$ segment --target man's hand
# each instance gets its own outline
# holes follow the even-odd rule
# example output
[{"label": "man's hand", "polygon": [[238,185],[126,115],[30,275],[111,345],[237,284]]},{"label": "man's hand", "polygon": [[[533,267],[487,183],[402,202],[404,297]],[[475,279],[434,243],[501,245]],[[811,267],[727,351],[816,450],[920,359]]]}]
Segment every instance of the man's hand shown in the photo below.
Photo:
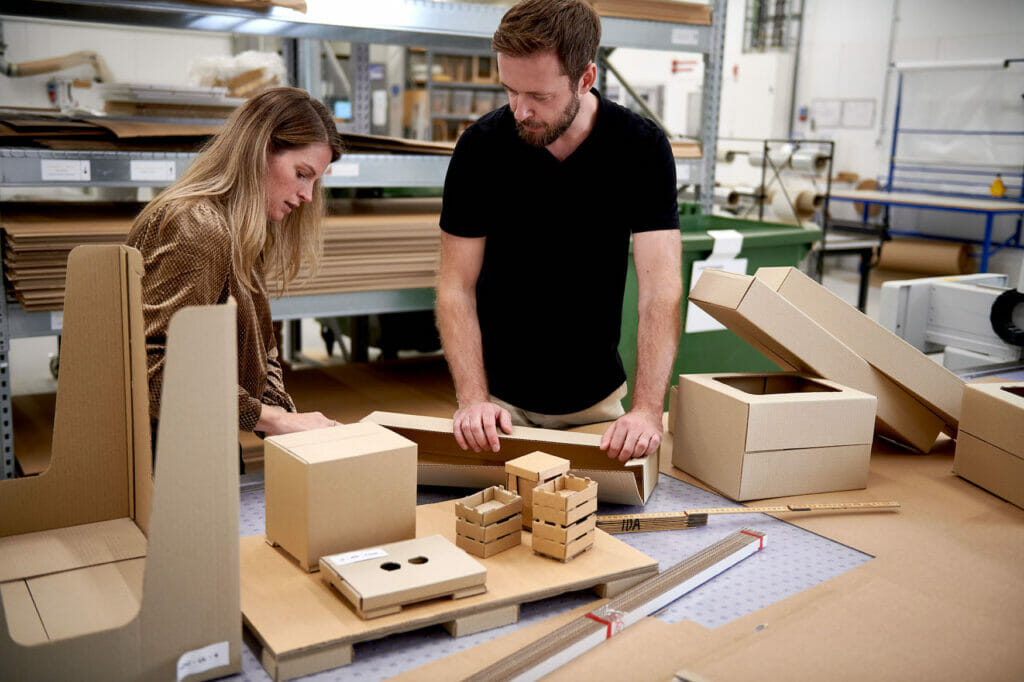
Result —
[{"label": "man's hand", "polygon": [[471,448],[476,452],[484,450],[499,451],[500,446],[497,428],[500,427],[505,434],[511,433],[512,427],[511,415],[507,410],[494,403],[479,401],[458,409],[454,416],[453,432],[459,446],[464,450]]},{"label": "man's hand", "polygon": [[609,459],[617,459],[623,463],[631,459],[655,453],[660,448],[663,432],[661,415],[639,410],[632,410],[615,421],[604,434],[601,440],[600,449],[607,450]]},{"label": "man's hand", "polygon": [[292,413],[278,406],[263,405],[261,411],[259,419],[254,430],[262,432],[267,436],[280,435],[295,432],[337,426],[338,422],[325,416],[321,412]]}]

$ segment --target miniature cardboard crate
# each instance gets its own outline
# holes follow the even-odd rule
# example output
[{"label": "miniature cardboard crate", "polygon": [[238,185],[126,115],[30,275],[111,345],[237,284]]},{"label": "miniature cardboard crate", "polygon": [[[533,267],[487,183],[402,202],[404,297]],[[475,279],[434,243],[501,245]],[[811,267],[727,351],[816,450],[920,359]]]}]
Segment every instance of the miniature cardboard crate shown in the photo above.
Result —
[{"label": "miniature cardboard crate", "polygon": [[522,525],[522,497],[509,492],[498,486],[493,486],[455,502],[456,526],[456,545],[469,553],[485,558],[520,544]]},{"label": "miniature cardboard crate", "polygon": [[567,472],[571,465],[569,460],[551,455],[540,451],[536,451],[505,462],[505,468],[507,475],[507,487],[509,491],[517,493],[523,498],[523,507],[522,528],[529,529],[532,525],[532,503],[533,491],[536,486],[550,481]]},{"label": "miniature cardboard crate", "polygon": [[[761,279],[719,270],[705,270],[688,298],[782,368],[829,379],[877,397],[876,428],[878,432],[921,452],[930,452],[945,425],[943,419],[933,412],[902,386],[870,364],[855,351],[831,334],[816,321]],[[678,438],[684,435],[676,430],[673,435]]]},{"label": "miniature cardboard crate", "polygon": [[579,518],[580,510],[587,509],[592,504],[596,505],[598,490],[597,483],[588,478],[580,477],[569,474],[565,474],[553,480],[538,486],[534,491],[534,509],[545,516],[544,521],[564,525],[574,523],[573,517]]},{"label": "miniature cardboard crate", "polygon": [[370,423],[357,423],[272,437],[265,440],[266,532],[268,542],[282,546],[307,571],[316,571],[320,557],[415,537],[416,475],[417,444],[383,427]]},{"label": "miniature cardboard crate", "polygon": [[0,481],[0,678],[16,680],[95,680],[210,679],[241,671],[241,641],[238,512],[236,308],[233,304],[184,309],[173,315],[168,328],[156,461],[152,458],[141,288],[142,260],[138,251],[125,245],[75,247],[68,260],[61,361],[50,466],[42,475]]},{"label": "miniature cardboard crate", "polygon": [[591,514],[571,524],[567,525],[535,521],[532,533],[534,540],[539,538],[565,545],[569,544],[578,538],[588,534],[596,528],[596,514]]},{"label": "miniature cardboard crate", "polygon": [[793,373],[769,373],[765,374],[717,374],[681,375],[679,379],[679,403],[674,432],[672,461],[674,465],[737,501],[862,488],[866,488],[875,416],[876,397],[830,381]]},{"label": "miniature cardboard crate", "polygon": [[591,531],[567,544],[557,542],[541,537],[532,537],[532,548],[535,553],[566,562],[589,550],[594,546],[595,538],[595,530]]},{"label": "miniature cardboard crate", "polygon": [[487,569],[441,535],[432,535],[348,553],[322,557],[319,563],[323,580],[331,585],[346,598],[362,618],[369,619],[400,612],[404,606],[448,595],[456,599],[484,593]]},{"label": "miniature cardboard crate", "polygon": [[1017,506],[1024,508],[1024,382],[968,383],[964,391],[959,432],[953,466],[954,473],[984,488]]}]

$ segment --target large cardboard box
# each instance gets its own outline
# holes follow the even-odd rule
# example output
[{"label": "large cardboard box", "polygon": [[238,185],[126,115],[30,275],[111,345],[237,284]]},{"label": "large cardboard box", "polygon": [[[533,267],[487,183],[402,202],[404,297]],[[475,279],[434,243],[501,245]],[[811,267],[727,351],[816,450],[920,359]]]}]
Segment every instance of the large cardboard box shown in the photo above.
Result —
[{"label": "large cardboard box", "polygon": [[875,397],[833,382],[792,373],[760,374],[719,374],[681,375],[679,379],[679,403],[674,435],[673,464],[737,501],[863,488],[867,485],[876,403]]},{"label": "large cardboard box", "polygon": [[1019,507],[1024,508],[1024,382],[1003,382],[999,383],[972,383],[965,386],[959,433],[954,461],[954,472]]},{"label": "large cardboard box", "polygon": [[876,429],[878,433],[918,451],[929,453],[943,427],[943,420],[895,382],[871,365],[764,282],[753,277],[716,270],[706,270],[688,297],[699,306],[782,368],[826,378],[877,397]]},{"label": "large cardboard box", "polygon": [[231,305],[181,310],[169,323],[155,479],[151,454],[140,278],[143,264],[137,250],[116,246],[90,246],[76,248],[69,257],[61,362],[50,467],[39,476],[0,481],[0,677],[5,679],[192,680],[220,677],[240,670],[241,652],[238,509],[236,309]]},{"label": "large cardboard box", "polygon": [[963,380],[890,331],[794,267],[767,267],[758,269],[754,276],[767,284],[823,328],[877,369],[908,391],[945,422],[950,435],[955,436],[958,425],[964,386]]},{"label": "large cardboard box", "polygon": [[514,426],[511,434],[499,434],[501,449],[496,453],[488,451],[478,453],[460,448],[453,435],[453,421],[449,419],[385,412],[373,412],[362,420],[380,424],[416,442],[418,446],[418,480],[420,484],[481,488],[506,483],[505,462],[539,450],[569,460],[575,474],[591,478],[599,484],[599,500],[607,502],[634,505],[644,505],[658,482],[658,455],[633,459],[625,463],[610,458],[600,447],[601,436],[596,434]]},{"label": "large cardboard box", "polygon": [[322,556],[359,549],[372,545],[415,538],[416,474],[416,444],[384,427],[370,423],[358,423],[266,438],[265,444],[265,485],[266,533],[268,542],[282,546],[306,571],[315,571]]}]

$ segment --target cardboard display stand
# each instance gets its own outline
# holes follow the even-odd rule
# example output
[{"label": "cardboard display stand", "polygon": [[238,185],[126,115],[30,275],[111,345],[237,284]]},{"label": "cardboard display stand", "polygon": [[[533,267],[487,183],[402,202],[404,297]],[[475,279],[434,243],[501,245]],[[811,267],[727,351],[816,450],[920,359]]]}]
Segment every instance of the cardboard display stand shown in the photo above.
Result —
[{"label": "cardboard display stand", "polygon": [[138,251],[122,246],[78,247],[69,258],[67,295],[63,324],[62,363],[50,467],[39,476],[0,481],[0,664],[6,679],[200,680],[240,671],[241,641],[238,551],[238,506],[236,310],[233,304],[179,311],[169,326],[156,471],[153,478],[140,281],[142,262]]},{"label": "cardboard display stand", "polygon": [[507,461],[539,450],[569,460],[575,474],[591,478],[599,484],[599,499],[604,502],[633,505],[644,505],[657,485],[658,459],[656,455],[632,459],[625,463],[609,458],[607,452],[600,449],[600,434],[513,426],[511,435],[499,433],[500,452],[461,450],[454,437],[452,420],[448,419],[384,412],[374,412],[363,419],[389,428],[418,444],[419,484],[480,488],[507,483],[504,465]]}]

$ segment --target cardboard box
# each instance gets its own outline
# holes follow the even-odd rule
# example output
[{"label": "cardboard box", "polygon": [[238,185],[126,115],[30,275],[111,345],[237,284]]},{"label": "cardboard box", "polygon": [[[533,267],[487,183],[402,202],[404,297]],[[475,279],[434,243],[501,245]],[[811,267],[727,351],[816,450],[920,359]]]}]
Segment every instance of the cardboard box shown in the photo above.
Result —
[{"label": "cardboard box", "polygon": [[238,507],[236,310],[233,304],[182,310],[170,320],[155,478],[151,453],[141,291],[142,259],[136,250],[122,246],[77,247],[69,258],[63,328],[61,379],[58,387],[51,466],[40,476],[0,481],[0,658],[4,679],[210,679],[241,671]]},{"label": "cardboard box", "polygon": [[384,412],[374,412],[361,420],[381,424],[418,444],[418,483],[429,485],[443,485],[478,489],[506,483],[505,461],[539,450],[570,460],[573,472],[590,478],[599,484],[599,500],[607,502],[632,505],[644,505],[658,482],[658,459],[656,455],[633,459],[625,463],[610,458],[600,447],[601,436],[597,434],[513,426],[512,434],[499,434],[501,447],[498,453],[486,451],[478,453],[460,448],[454,438],[452,420],[448,419]]},{"label": "cardboard box", "polygon": [[[706,270],[691,292],[688,298],[784,369],[826,378],[877,397],[876,428],[878,433],[921,452],[930,451],[944,426],[943,421],[903,388],[876,369],[765,283],[753,277],[716,270]],[[677,431],[674,435],[677,440],[682,435]]]},{"label": "cardboard box", "polygon": [[457,501],[455,505],[456,523],[456,546],[472,554],[485,558],[520,544],[521,540],[523,500],[521,496],[507,491],[498,486],[493,486],[489,488]]},{"label": "cardboard box", "polygon": [[486,569],[478,562],[440,535],[432,535],[347,554],[325,556],[319,561],[323,580],[336,588],[355,608],[362,618],[374,618],[400,612],[403,606],[444,596],[459,598],[486,592]]},{"label": "cardboard box", "polygon": [[964,386],[963,380],[890,331],[795,268],[789,267],[759,268],[754,277],[769,285],[788,301],[870,364],[909,392],[944,421],[950,434],[955,437],[959,419]]},{"label": "cardboard box", "polygon": [[534,491],[534,509],[539,510],[550,510],[562,517],[554,517],[553,522],[568,525],[574,522],[572,518],[574,511],[578,509],[586,508],[591,501],[597,499],[599,488],[598,484],[590,479],[567,474],[538,486]]},{"label": "cardboard box", "polygon": [[534,517],[532,547],[535,552],[566,562],[590,548],[594,542],[596,523],[596,505],[598,485],[590,479],[567,474],[538,486],[534,491]]},{"label": "cardboard box", "polygon": [[266,438],[264,451],[266,494],[266,534],[268,542],[282,546],[306,571],[315,571],[322,556],[415,537],[416,477],[416,444],[376,423],[358,423]]},{"label": "cardboard box", "polygon": [[830,381],[789,373],[765,374],[709,374],[680,376],[679,409],[674,437],[673,464],[736,501],[864,488],[867,484],[876,406],[875,397]]},{"label": "cardboard box", "polygon": [[537,451],[506,462],[505,467],[507,478],[507,487],[510,491],[518,493],[522,497],[523,503],[522,528],[529,530],[532,525],[532,503],[533,491],[537,486],[548,482],[567,472],[570,467],[570,461],[543,452]]},{"label": "cardboard box", "polygon": [[953,467],[955,473],[1024,509],[1024,382],[1003,382],[999,383],[972,383],[965,386],[959,433]]}]

